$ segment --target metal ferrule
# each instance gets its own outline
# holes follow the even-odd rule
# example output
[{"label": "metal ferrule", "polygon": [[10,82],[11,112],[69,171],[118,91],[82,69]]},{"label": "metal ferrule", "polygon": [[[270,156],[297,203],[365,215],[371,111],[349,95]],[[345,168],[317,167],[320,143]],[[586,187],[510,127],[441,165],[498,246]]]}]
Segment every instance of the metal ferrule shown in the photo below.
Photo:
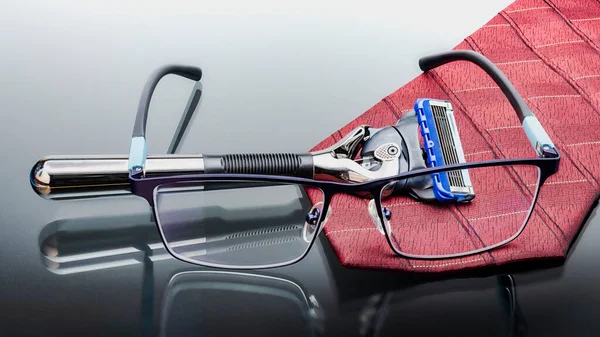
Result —
[{"label": "metal ferrule", "polygon": [[522,125],[527,136],[532,146],[540,158],[549,157],[554,157],[558,156],[555,146],[546,132],[539,121],[535,116],[528,116],[523,119]]}]

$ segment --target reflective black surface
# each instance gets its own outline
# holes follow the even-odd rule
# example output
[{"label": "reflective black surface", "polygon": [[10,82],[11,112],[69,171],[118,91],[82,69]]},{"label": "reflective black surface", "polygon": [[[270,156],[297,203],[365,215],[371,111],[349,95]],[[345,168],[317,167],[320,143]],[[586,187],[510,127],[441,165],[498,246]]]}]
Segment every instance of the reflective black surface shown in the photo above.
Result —
[{"label": "reflective black surface", "polygon": [[[592,213],[566,260],[524,264],[501,269],[428,277],[396,272],[346,269],[340,265],[323,234],[306,258],[293,266],[246,274],[268,275],[272,278],[217,273],[174,260],[164,252],[146,201],[127,196],[100,199],[53,201],[43,200],[31,189],[28,176],[33,163],[49,154],[125,154],[128,149],[136,105],[143,82],[154,67],[169,62],[197,63],[206,69],[205,97],[181,153],[252,151],[304,151],[374,103],[371,97],[382,97],[401,84],[396,77],[389,80],[394,86],[376,88],[365,101],[349,102],[356,110],[337,113],[335,99],[327,102],[330,92],[308,103],[293,102],[299,74],[310,69],[290,69],[299,51],[285,52],[279,36],[268,43],[281,54],[290,56],[275,68],[264,70],[266,45],[246,33],[239,37],[248,44],[222,45],[223,32],[208,45],[187,43],[211,35],[200,27],[170,18],[180,35],[171,33],[150,18],[132,24],[123,9],[104,21],[92,19],[104,12],[78,9],[79,15],[49,7],[33,12],[25,6],[2,21],[3,53],[0,104],[0,336],[183,336],[254,335],[398,336],[600,336],[600,216]],[[149,153],[165,153],[190,89],[187,82],[168,80],[159,89],[148,125]],[[290,82],[275,85],[290,93],[276,102],[294,106],[278,115],[259,115],[262,108],[269,105],[273,93],[262,92],[258,84],[272,81],[284,68]],[[341,81],[332,74],[325,74],[327,85],[302,79],[312,92],[305,97],[332,90]],[[241,53],[253,55],[252,68],[244,73],[236,61]],[[212,18],[214,24],[244,32],[234,21]],[[320,126],[301,113],[304,109],[326,117]],[[360,98],[362,93],[349,91],[347,84],[336,97]],[[200,62],[203,47],[211,49],[212,61]],[[252,88],[245,96],[230,96],[230,90]],[[291,28],[296,37],[305,33],[305,25]],[[217,53],[232,67],[218,66]],[[365,70],[361,76],[376,76],[384,74]],[[395,63],[402,61],[394,55],[384,55]],[[316,55],[313,63],[323,62],[323,55]],[[257,125],[267,125],[265,130],[252,128]]]},{"label": "reflective black surface", "polygon": [[[596,215],[592,215],[566,261],[522,264],[506,268],[431,277],[419,276],[397,272],[346,269],[339,264],[326,239],[322,237],[306,259],[293,266],[258,272],[231,272],[191,266],[172,259],[164,251],[149,212],[130,198],[119,200],[96,200],[76,201],[80,215],[71,209],[64,218],[59,206],[53,217],[58,220],[37,227],[17,221],[25,215],[34,220],[47,201],[40,202],[39,211],[3,208],[1,296],[3,303],[1,311],[2,326],[18,335],[74,336],[82,334],[96,336],[212,336],[240,334],[260,335],[393,336],[400,334],[424,336],[594,336],[598,331],[600,264],[595,257],[600,236]],[[106,216],[106,209],[119,210],[118,215]],[[22,187],[22,199],[31,192]],[[37,197],[28,199],[34,205],[37,201]],[[13,223],[4,222],[12,217]]]}]

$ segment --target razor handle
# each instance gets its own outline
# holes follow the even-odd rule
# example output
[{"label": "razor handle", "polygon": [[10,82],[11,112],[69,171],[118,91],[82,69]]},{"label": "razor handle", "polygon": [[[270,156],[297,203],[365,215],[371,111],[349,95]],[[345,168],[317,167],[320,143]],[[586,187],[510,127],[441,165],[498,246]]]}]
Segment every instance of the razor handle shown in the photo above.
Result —
[{"label": "razor handle", "polygon": [[222,173],[237,174],[281,175],[308,178],[314,178],[314,168],[313,155],[309,153],[302,154],[284,153],[260,153],[258,154],[237,154],[215,155],[204,155],[204,173],[209,174],[217,174]]},{"label": "razor handle", "polygon": [[[365,139],[373,136],[377,130],[370,131],[369,126],[359,126],[337,143],[328,148],[314,152],[302,153],[274,153],[195,155],[147,155],[144,167],[144,177],[152,177],[172,175],[221,174],[278,175],[352,183],[357,183],[397,175],[399,171],[399,154],[384,160],[379,160],[373,168],[363,166],[354,160]],[[30,176],[31,185],[38,194],[48,199],[76,198],[125,194],[130,193],[128,156],[51,156],[43,158],[33,166]],[[390,144],[380,144],[372,148],[379,154],[378,147],[389,147]]]}]

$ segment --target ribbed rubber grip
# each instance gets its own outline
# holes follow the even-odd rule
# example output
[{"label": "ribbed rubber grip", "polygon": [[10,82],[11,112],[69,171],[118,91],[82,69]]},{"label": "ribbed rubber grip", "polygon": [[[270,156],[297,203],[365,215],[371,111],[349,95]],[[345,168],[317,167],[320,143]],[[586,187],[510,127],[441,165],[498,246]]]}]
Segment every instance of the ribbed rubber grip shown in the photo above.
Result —
[{"label": "ribbed rubber grip", "polygon": [[274,153],[264,154],[230,154],[219,156],[204,156],[205,173],[212,173],[249,174],[274,175],[282,175],[313,178],[313,163],[311,154]]},{"label": "ribbed rubber grip", "polygon": [[301,160],[299,156],[295,154],[230,154],[222,157],[222,164],[225,172],[230,173],[250,174],[256,172],[260,172],[263,174],[275,175],[286,174],[294,175],[299,169],[301,165]]}]

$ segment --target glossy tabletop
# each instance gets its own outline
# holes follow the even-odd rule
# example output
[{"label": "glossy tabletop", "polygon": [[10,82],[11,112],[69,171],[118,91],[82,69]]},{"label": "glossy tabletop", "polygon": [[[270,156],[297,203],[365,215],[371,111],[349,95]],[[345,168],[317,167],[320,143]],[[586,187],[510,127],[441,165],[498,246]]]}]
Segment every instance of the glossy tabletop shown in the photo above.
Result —
[{"label": "glossy tabletop", "polygon": [[[48,201],[35,194],[29,184],[30,168],[40,157],[53,154],[127,154],[135,111],[143,84],[152,70],[168,62],[198,65],[204,70],[202,101],[180,153],[305,151],[418,74],[418,57],[451,48],[510,3],[506,1],[453,1],[425,0],[409,4],[397,2],[330,2],[306,1],[292,6],[265,0],[254,2],[206,2],[200,1],[134,2],[18,1],[0,11],[2,55],[0,65],[0,141],[2,145],[0,179],[0,336],[231,336],[235,335],[416,336],[595,336],[600,334],[600,246],[600,220],[593,211],[566,260],[432,277],[388,271],[348,269],[340,265],[324,236],[303,261],[289,267],[240,273],[196,267],[171,259],[163,250],[146,201],[129,196],[95,199]],[[184,106],[191,83],[168,77],[158,87],[148,122],[149,153],[164,154]],[[423,24],[424,19],[448,24]]]}]

